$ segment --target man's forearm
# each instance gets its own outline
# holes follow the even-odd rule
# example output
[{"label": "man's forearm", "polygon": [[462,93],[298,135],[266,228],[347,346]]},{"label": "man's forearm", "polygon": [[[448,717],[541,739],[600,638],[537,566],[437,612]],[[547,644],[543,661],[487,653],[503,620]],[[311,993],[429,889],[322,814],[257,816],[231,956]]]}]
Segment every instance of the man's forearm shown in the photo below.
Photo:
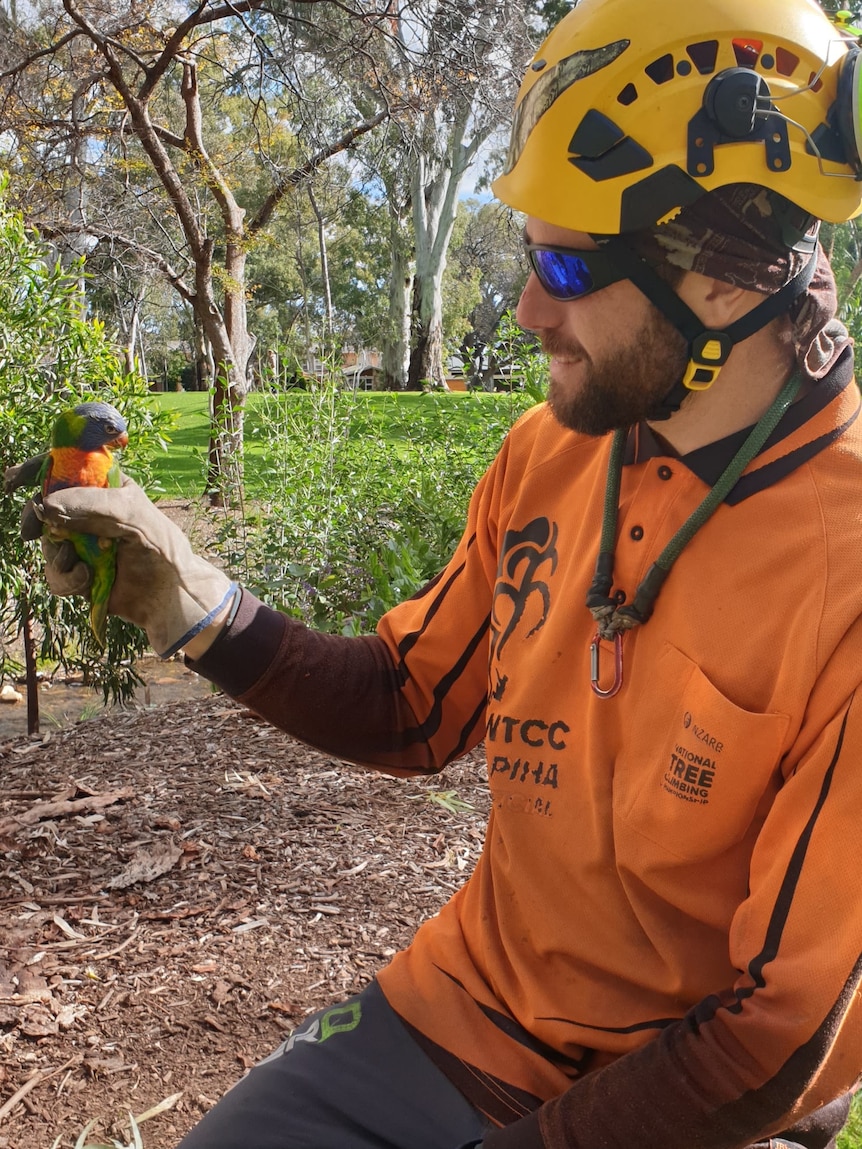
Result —
[{"label": "man's forearm", "polygon": [[309,744],[346,760],[377,767],[402,776],[437,770],[422,736],[421,726],[401,695],[399,678],[385,643],[376,636],[349,637],[319,633],[261,603],[246,590],[233,619],[226,614],[199,636],[201,652],[195,659],[191,643],[186,649],[191,668],[280,728]]}]

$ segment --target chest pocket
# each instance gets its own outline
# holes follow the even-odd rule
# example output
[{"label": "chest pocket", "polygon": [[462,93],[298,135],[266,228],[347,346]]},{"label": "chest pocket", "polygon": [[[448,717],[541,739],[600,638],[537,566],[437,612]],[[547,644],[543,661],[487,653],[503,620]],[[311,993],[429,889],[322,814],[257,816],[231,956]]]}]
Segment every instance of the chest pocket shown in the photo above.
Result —
[{"label": "chest pocket", "polygon": [[[614,814],[665,855],[696,862],[720,855],[743,839],[768,791],[776,789],[779,758],[789,719],[785,714],[748,712],[727,699],[689,658],[668,644],[654,667],[654,681],[662,683],[660,691],[645,691],[634,709],[623,752],[617,762],[614,783]],[[649,748],[646,761],[643,748]]]}]

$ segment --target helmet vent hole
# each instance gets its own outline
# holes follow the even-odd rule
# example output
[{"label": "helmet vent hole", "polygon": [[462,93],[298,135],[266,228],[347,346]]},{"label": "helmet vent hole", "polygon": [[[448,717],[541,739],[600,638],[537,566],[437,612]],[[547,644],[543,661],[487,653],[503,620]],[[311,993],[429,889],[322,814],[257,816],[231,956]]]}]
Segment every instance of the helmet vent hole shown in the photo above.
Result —
[{"label": "helmet vent hole", "polygon": [[812,72],[809,78],[809,85],[814,92],[818,92],[823,88],[823,83],[822,79],[816,78],[817,74]]},{"label": "helmet vent hole", "polygon": [[791,76],[796,69],[799,63],[799,57],[781,46],[776,49],[776,70],[780,75]]},{"label": "helmet vent hole", "polygon": [[624,106],[629,106],[637,100],[638,93],[634,83],[630,83],[618,94],[617,101]]},{"label": "helmet vent hole", "polygon": [[655,84],[659,85],[667,82],[673,78],[675,73],[673,58],[671,54],[667,54],[650,63],[644,70],[647,75]]},{"label": "helmet vent hole", "polygon": [[756,67],[763,48],[763,42],[758,40],[742,39],[734,39],[732,45],[738,66],[752,68]]},{"label": "helmet vent hole", "polygon": [[719,44],[718,40],[709,40],[688,45],[686,49],[688,55],[701,75],[712,74],[715,70]]}]

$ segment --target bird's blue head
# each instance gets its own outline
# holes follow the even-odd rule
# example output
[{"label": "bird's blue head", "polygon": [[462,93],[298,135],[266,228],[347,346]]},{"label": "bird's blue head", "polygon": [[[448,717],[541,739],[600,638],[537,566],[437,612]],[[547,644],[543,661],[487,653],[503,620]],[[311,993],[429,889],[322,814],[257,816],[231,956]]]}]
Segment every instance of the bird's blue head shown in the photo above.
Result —
[{"label": "bird's blue head", "polygon": [[128,443],[128,433],[126,419],[112,406],[100,400],[83,403],[62,413],[55,422],[52,433],[52,447],[74,447],[83,451],[94,451],[106,448],[122,448]]}]

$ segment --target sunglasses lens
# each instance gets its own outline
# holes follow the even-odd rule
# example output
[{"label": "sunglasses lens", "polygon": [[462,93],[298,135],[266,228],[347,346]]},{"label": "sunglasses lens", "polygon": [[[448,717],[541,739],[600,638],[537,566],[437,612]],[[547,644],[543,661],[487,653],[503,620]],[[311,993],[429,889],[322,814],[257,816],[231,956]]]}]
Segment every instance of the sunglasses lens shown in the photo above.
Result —
[{"label": "sunglasses lens", "polygon": [[531,253],[534,268],[539,279],[550,295],[562,299],[572,299],[587,293],[593,289],[594,285],[592,274],[582,259],[575,254],[535,248]]}]

